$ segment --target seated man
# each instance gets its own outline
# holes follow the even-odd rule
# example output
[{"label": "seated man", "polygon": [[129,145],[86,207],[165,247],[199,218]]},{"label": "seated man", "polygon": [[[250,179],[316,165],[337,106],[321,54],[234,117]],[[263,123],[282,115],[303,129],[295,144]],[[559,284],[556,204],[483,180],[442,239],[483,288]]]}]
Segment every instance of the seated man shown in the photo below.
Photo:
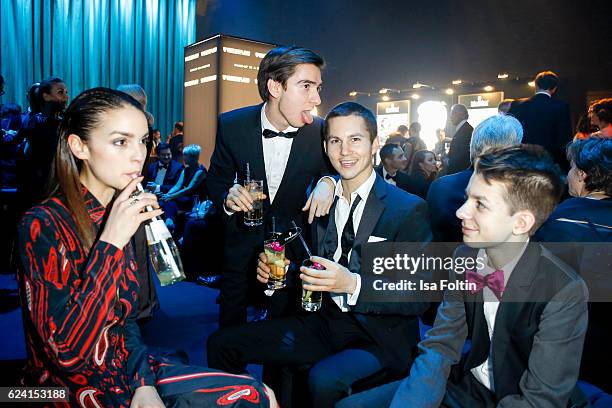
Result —
[{"label": "seated man", "polygon": [[[470,407],[566,407],[576,384],[587,325],[587,289],[583,280],[572,270],[538,243],[529,244],[529,238],[546,219],[557,203],[563,191],[560,171],[542,147],[529,145],[490,149],[478,158],[466,191],[467,199],[456,215],[462,220],[463,239],[466,245],[457,250],[457,255],[482,258],[482,266],[477,272],[467,271],[467,279],[451,270],[450,280],[458,279],[471,284],[470,290],[446,291],[433,327],[418,346],[419,352],[406,379],[351,396],[339,403],[336,407]],[[471,340],[471,350],[462,358],[462,349],[468,336]]]},{"label": "seated man", "polygon": [[[397,375],[407,371],[410,365],[413,346],[419,341],[418,317],[429,305],[421,302],[376,303],[360,301],[360,292],[374,290],[368,285],[361,285],[361,250],[363,245],[373,239],[400,242],[427,242],[431,240],[426,202],[387,183],[374,171],[371,158],[378,148],[376,119],[371,112],[359,104],[348,102],[336,106],[328,115],[323,126],[326,152],[333,166],[341,176],[341,181],[336,183],[335,200],[329,216],[317,219],[313,227],[313,249],[319,256],[312,257],[312,261],[322,264],[327,270],[317,270],[301,267],[301,277],[305,290],[323,291],[322,309],[317,312],[226,328],[213,333],[208,340],[208,365],[215,368],[222,368],[235,373],[244,372],[247,363],[279,365],[314,365],[309,372],[309,385],[314,407],[331,407],[346,394],[354,382],[381,371]],[[269,275],[265,255],[261,254],[257,277],[262,283],[267,282]]]},{"label": "seated man", "polygon": [[160,200],[160,205],[165,212],[166,222],[170,229],[174,228],[175,223],[179,210],[186,212],[192,209],[194,196],[203,191],[203,184],[207,175],[207,171],[204,165],[200,164],[199,159],[202,148],[198,145],[192,144],[185,147],[183,151],[183,155],[185,166],[181,172],[177,181],[166,193],[161,195]]},{"label": "seated man", "polygon": [[[431,216],[431,225],[435,242],[462,242],[461,221],[455,215],[456,211],[463,204],[465,197],[465,189],[473,172],[471,167],[457,173],[438,178],[431,183],[427,196],[427,201]],[[477,157],[487,149],[493,147],[505,147],[521,143],[523,135],[523,128],[519,121],[513,117],[498,114],[483,121],[474,129],[470,143],[469,151],[470,163],[474,162]]]},{"label": "seated man", "polygon": [[405,169],[407,160],[401,147],[395,144],[386,144],[381,148],[379,153],[381,160],[381,164],[375,169],[378,174],[382,176],[387,183],[394,185],[405,191],[410,192],[410,178],[401,170]]},{"label": "seated man", "polygon": [[147,189],[157,194],[160,193],[167,193],[177,182],[183,168],[183,165],[172,159],[172,153],[169,144],[165,143],[159,143],[155,149],[158,159],[158,160],[150,164],[147,169],[146,180]]}]

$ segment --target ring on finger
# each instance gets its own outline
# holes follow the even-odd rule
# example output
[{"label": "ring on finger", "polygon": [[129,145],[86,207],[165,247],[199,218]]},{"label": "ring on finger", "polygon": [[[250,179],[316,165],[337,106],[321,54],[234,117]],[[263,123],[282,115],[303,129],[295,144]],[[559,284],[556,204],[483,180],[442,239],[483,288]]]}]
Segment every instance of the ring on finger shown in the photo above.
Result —
[{"label": "ring on finger", "polygon": [[132,206],[139,202],[139,199],[138,198],[134,198],[133,200],[129,202],[129,205]]}]

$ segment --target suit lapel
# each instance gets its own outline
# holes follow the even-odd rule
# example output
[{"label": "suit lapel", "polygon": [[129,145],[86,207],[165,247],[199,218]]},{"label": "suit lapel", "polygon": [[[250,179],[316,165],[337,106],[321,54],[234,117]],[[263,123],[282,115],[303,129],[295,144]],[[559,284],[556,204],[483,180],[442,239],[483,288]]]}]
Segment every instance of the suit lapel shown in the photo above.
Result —
[{"label": "suit lapel", "polygon": [[532,284],[537,272],[537,265],[540,255],[540,248],[538,244],[533,243],[528,245],[524,253],[512,272],[503,295],[495,319],[495,329],[493,335],[493,356],[494,372],[499,373],[503,371],[503,367],[505,360],[506,351],[508,347],[510,338],[510,331],[521,325],[519,318],[524,307],[529,304],[530,292]]},{"label": "suit lapel", "polygon": [[[292,181],[299,170],[304,168],[302,161],[307,159],[307,153],[314,147],[310,145],[310,139],[307,131],[310,125],[306,125],[298,129],[297,133],[292,142],[290,152],[282,179],[277,192],[276,198],[273,205],[280,201],[278,198],[283,197],[284,190],[291,187]],[[305,196],[303,200],[307,200]]]},{"label": "suit lapel", "polygon": [[[253,111],[252,116],[246,129],[247,134],[243,140],[250,146],[248,154],[251,176],[252,179],[263,180],[264,195],[269,196],[265,166],[261,130],[261,110],[264,104],[260,104]],[[270,204],[269,197],[265,199],[268,207]],[[244,177],[245,166],[240,170]]]},{"label": "suit lapel", "polygon": [[335,210],[338,199],[336,195],[328,216],[320,219],[317,222],[317,255],[324,257],[333,257],[333,253],[327,253],[335,250],[337,246],[337,240],[338,240],[335,221]]},{"label": "suit lapel", "polygon": [[351,257],[349,264],[351,270],[360,270],[360,260],[361,246],[367,242],[377,224],[379,219],[385,208],[383,201],[387,193],[388,184],[377,173],[375,181],[365,205],[356,235],[352,250]]}]

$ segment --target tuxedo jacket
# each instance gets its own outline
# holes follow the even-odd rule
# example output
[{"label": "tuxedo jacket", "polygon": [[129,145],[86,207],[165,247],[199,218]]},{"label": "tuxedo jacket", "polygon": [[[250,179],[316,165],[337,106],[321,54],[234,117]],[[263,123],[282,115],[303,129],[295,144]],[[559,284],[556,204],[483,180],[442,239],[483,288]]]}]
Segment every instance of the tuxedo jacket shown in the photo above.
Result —
[{"label": "tuxedo jacket", "polygon": [[[444,396],[446,385],[442,378],[458,384],[463,376],[471,375],[470,370],[480,365],[491,355],[495,399],[498,407],[565,407],[576,384],[587,323],[587,308],[588,292],[584,281],[570,268],[538,243],[531,243],[527,247],[509,278],[497,312],[492,340],[489,340],[487,323],[484,315],[482,290],[476,294],[466,291],[446,292],[444,300],[439,309],[434,326],[419,345],[419,356],[413,364],[409,377],[403,380],[394,397],[392,407],[418,406],[423,407],[438,407]],[[477,256],[477,249],[462,247],[456,251],[456,256]],[[461,356],[464,340],[471,337],[471,349],[465,356]],[[465,280],[465,276],[451,273],[450,279]]]},{"label": "tuxedo jacket", "polygon": [[[182,170],[183,170],[184,166],[180,163],[174,160],[171,160],[166,171],[166,174],[162,183],[160,187],[160,192],[166,193],[175,185],[178,180]],[[155,181],[159,170],[159,161],[156,161],[148,165],[147,178],[146,182]]]},{"label": "tuxedo jacket", "polygon": [[565,154],[565,146],[572,140],[572,134],[571,121],[569,107],[566,103],[555,99],[544,94],[536,94],[531,97],[514,102],[509,112],[509,114],[517,118],[522,123],[524,135],[521,143],[541,145],[552,155],[553,159],[559,163],[566,163]]},{"label": "tuxedo jacket", "polygon": [[534,236],[534,240],[540,241],[554,253],[576,269],[587,284],[592,302],[589,305],[589,322],[582,359],[580,379],[587,381],[608,393],[612,393],[612,377],[608,371],[608,367],[612,366],[612,351],[609,346],[609,342],[612,337],[612,326],[609,319],[612,314],[612,303],[608,303],[612,296],[612,270],[601,266],[610,264],[611,259],[609,247],[612,240],[612,199],[595,200],[581,197],[576,197],[564,201],[558,205],[551,215]]},{"label": "tuxedo jacket", "polygon": [[448,156],[448,163],[447,174],[457,173],[470,167],[470,145],[473,129],[473,127],[466,121],[456,132],[451,141]]},{"label": "tuxedo jacket", "polygon": [[[377,175],[375,182],[366,201],[361,220],[356,232],[349,263],[349,271],[361,274],[361,290],[356,304],[349,312],[361,325],[366,332],[372,337],[383,352],[383,365],[398,374],[406,371],[412,359],[413,348],[419,341],[419,327],[418,318],[428,307],[428,303],[420,302],[368,302],[360,300],[366,292],[373,293],[373,274],[361,272],[361,257],[362,249],[372,235],[390,242],[413,242],[426,243],[431,241],[428,212],[425,201],[385,182],[381,176]],[[317,219],[313,224],[313,244],[317,254],[331,260],[337,248],[337,236],[334,210],[335,203],[328,216]],[[325,313],[325,304],[320,313]],[[367,295],[368,300],[374,298]],[[330,296],[327,292],[323,296]]]},{"label": "tuxedo jacket", "polygon": [[[396,174],[396,186],[402,190],[425,199],[429,186],[429,185],[425,179],[421,174],[415,174],[409,175],[399,170]],[[375,168],[375,170],[382,178],[383,176],[382,164]]]},{"label": "tuxedo jacket", "polygon": [[[396,176],[396,186],[402,190],[413,194],[415,193],[411,189],[409,176],[401,171],[397,171]],[[383,165],[381,164],[374,169],[384,180],[383,171]]]},{"label": "tuxedo jacket", "polygon": [[462,206],[465,201],[465,190],[468,184],[473,171],[470,167],[460,172],[438,178],[431,183],[427,196],[427,201],[431,216],[431,224],[434,241],[439,242],[462,242],[463,236],[461,229],[461,222],[456,215],[456,211]]},{"label": "tuxedo jacket", "polygon": [[[321,131],[322,120],[316,117],[313,123],[299,129],[293,141],[284,174],[273,203],[270,203],[263,152],[261,120],[261,110],[263,105],[255,105],[228,112],[220,115],[218,123],[215,149],[212,156],[208,174],[207,185],[209,196],[215,205],[221,209],[228,191],[233,184],[237,172],[239,184],[243,182],[245,175],[246,163],[250,164],[250,174],[252,179],[263,180],[263,190],[267,197],[263,205],[264,225],[273,216],[283,221],[295,220],[299,225],[301,221],[302,209],[306,202],[309,191],[322,175],[334,173],[324,152]],[[245,247],[243,243],[251,237],[260,244],[264,233],[258,233],[254,229],[244,226],[242,213],[235,213],[226,220],[226,246]]]}]

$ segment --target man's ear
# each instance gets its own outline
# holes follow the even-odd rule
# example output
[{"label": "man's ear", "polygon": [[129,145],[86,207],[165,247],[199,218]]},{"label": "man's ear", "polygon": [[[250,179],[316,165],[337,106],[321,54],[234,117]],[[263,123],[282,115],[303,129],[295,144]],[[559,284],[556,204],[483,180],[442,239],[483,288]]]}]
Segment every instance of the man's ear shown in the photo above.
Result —
[{"label": "man's ear", "polygon": [[580,182],[584,183],[587,177],[587,176],[586,172],[582,171],[582,170],[577,168],[576,170],[577,170],[576,174]]},{"label": "man's ear", "polygon": [[531,211],[523,210],[518,212],[514,214],[515,219],[514,223],[513,232],[516,235],[528,234],[533,227],[536,221],[535,216]]},{"label": "man's ear", "polygon": [[378,152],[380,144],[378,136],[372,141],[372,155],[374,155]]},{"label": "man's ear", "polygon": [[67,139],[67,143],[70,149],[74,156],[81,160],[89,159],[89,153],[88,148],[86,144],[78,135],[74,134],[70,134]]},{"label": "man's ear", "polygon": [[284,89],[282,83],[276,81],[270,78],[269,80],[268,78],[267,86],[269,94],[276,99],[278,99]]}]

